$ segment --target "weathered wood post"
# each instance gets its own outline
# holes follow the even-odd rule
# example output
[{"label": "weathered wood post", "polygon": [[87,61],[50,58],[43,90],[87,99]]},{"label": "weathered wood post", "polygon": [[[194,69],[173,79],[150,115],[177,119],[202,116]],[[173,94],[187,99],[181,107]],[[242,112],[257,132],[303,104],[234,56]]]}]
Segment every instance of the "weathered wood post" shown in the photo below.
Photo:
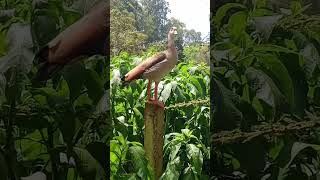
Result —
[{"label": "weathered wood post", "polygon": [[144,146],[148,160],[149,160],[150,164],[154,170],[156,180],[158,180],[160,177],[162,173],[163,159],[163,147],[164,141],[163,137],[164,133],[164,108],[158,106],[154,104],[147,102],[146,101],[145,108],[145,115],[144,113],[145,120],[144,125],[145,123],[144,138]]}]

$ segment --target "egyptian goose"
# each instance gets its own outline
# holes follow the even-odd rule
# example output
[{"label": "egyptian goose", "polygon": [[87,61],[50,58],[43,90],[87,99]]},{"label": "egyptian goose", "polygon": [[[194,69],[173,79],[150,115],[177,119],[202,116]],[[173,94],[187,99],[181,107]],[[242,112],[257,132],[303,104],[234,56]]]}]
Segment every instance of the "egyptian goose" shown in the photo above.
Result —
[{"label": "egyptian goose", "polygon": [[108,15],[110,6],[107,0],[103,0],[98,3],[85,15],[83,17],[60,33],[43,48],[36,54],[35,59],[37,59],[40,66],[36,75],[35,79],[39,81],[45,81],[51,78],[58,71],[63,68],[64,65],[69,64],[79,59],[77,57],[86,56],[90,56],[98,54],[107,55],[109,51],[109,45],[108,41],[109,33],[109,20]]},{"label": "egyptian goose", "polygon": [[[121,79],[123,84],[126,85],[130,82],[136,79],[148,79],[147,94],[147,98],[148,102],[159,106],[164,108],[164,103],[158,100],[158,85],[161,79],[168,73],[173,69],[177,62],[177,52],[176,48],[174,44],[174,37],[177,33],[177,27],[173,27],[169,29],[168,38],[168,49],[144,60],[144,61],[131,70],[124,76]],[[155,82],[154,93],[154,99],[151,98],[151,84],[153,80]]]}]

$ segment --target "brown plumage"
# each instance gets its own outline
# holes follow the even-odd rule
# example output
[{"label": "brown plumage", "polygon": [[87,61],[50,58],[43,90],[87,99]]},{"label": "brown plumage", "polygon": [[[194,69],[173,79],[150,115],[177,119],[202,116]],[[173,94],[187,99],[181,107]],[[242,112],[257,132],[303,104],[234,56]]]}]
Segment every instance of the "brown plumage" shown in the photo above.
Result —
[{"label": "brown plumage", "polygon": [[[160,107],[164,107],[163,103],[158,101],[158,85],[161,79],[168,73],[173,69],[177,62],[177,51],[174,45],[174,35],[178,33],[176,27],[172,27],[169,32],[168,35],[168,49],[165,51],[148,58],[126,74],[122,79],[124,85],[126,85],[132,81],[140,78],[149,80],[147,89],[148,101],[155,104],[159,105]],[[153,81],[155,82],[154,99],[151,99],[151,82]]]},{"label": "brown plumage", "polygon": [[67,28],[59,34],[52,40],[43,48],[39,52],[35,57],[40,65],[35,79],[40,81],[44,81],[51,78],[58,71],[65,65],[71,63],[81,56],[89,56],[97,54],[106,55],[109,53],[109,44],[108,40],[109,34],[109,11],[110,9],[108,1],[103,0],[98,3],[85,15],[79,20]]}]

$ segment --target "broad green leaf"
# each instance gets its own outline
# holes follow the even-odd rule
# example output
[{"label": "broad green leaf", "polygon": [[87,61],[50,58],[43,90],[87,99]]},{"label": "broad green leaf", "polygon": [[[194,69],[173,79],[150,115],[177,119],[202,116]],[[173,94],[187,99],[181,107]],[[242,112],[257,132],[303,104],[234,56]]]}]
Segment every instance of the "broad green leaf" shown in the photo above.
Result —
[{"label": "broad green leaf", "polygon": [[213,79],[212,78],[213,84],[213,94],[215,109],[215,115],[214,128],[221,130],[225,130],[232,129],[238,126],[241,120],[243,115],[242,114],[237,107],[239,103],[240,99],[237,95],[230,90],[225,87],[219,80]]},{"label": "broad green leaf", "polygon": [[192,166],[192,167],[197,174],[200,175],[202,171],[203,160],[203,156],[201,151],[200,150],[196,145],[192,144],[187,144],[186,146],[187,156]]},{"label": "broad green leaf", "polygon": [[241,36],[245,31],[247,24],[247,13],[244,11],[239,11],[231,16],[228,23],[228,28],[231,39],[231,41],[237,44],[240,39],[243,36]]},{"label": "broad green leaf", "polygon": [[22,147],[21,150],[21,152],[23,160],[27,161],[28,160],[35,160],[39,158],[42,158],[46,160],[49,159],[48,151],[46,147],[43,143],[43,140],[41,135],[39,131],[35,131],[23,137],[15,142],[16,147]]},{"label": "broad green leaf", "polygon": [[194,77],[190,77],[190,80],[195,87],[196,87],[197,91],[198,92],[200,92],[203,96],[204,94],[204,92],[202,88],[201,84],[200,84],[198,79]]},{"label": "broad green leaf", "polygon": [[103,95],[104,94],[104,90],[103,83],[101,79],[95,71],[87,69],[86,75],[86,79],[85,83],[87,90],[88,88],[88,93],[89,97],[93,100],[94,104],[98,103],[98,102]]},{"label": "broad green leaf", "polygon": [[270,153],[269,153],[272,159],[275,160],[278,156],[280,152],[284,145],[284,144],[283,140],[278,140],[280,141],[272,144],[274,146],[270,149]]},{"label": "broad green leaf", "polygon": [[128,150],[128,155],[130,160],[131,159],[133,164],[134,172],[136,172],[139,177],[143,179],[147,179],[150,178],[151,175],[148,169],[148,162],[143,147],[137,146],[130,146]]},{"label": "broad green leaf", "polygon": [[90,142],[86,147],[87,151],[97,160],[106,172],[107,173],[108,164],[110,163],[108,158],[107,155],[109,148],[106,144],[107,143],[97,142]]},{"label": "broad green leaf", "polygon": [[36,9],[33,15],[33,20],[31,25],[31,29],[33,36],[34,41],[40,46],[38,47],[43,47],[56,36],[59,32],[59,24],[58,20],[55,16],[56,13],[52,13],[48,10],[40,9],[42,10]]},{"label": "broad green leaf", "polygon": [[66,8],[65,6],[63,14],[64,15],[63,19],[64,18],[65,27],[67,28],[68,27],[74,23],[81,18],[81,13],[80,13],[77,11],[73,9],[69,8]]},{"label": "broad green leaf", "polygon": [[172,84],[170,83],[166,84],[165,84],[164,88],[161,94],[161,100],[165,103],[170,96],[172,89]]},{"label": "broad green leaf", "polygon": [[298,54],[298,53],[287,48],[281,46],[268,44],[263,44],[265,45],[257,45],[254,47],[254,51],[259,52],[270,52],[285,53],[289,53]]},{"label": "broad green leaf", "polygon": [[174,179],[180,176],[181,173],[182,163],[179,156],[178,158],[177,156],[177,158],[171,161],[169,161],[165,170],[160,179],[162,180],[173,179]]},{"label": "broad green leaf", "polygon": [[76,156],[75,158],[77,166],[77,170],[81,176],[84,180],[101,179],[107,179],[104,169],[94,157],[85,149],[84,149],[76,147],[74,149]]},{"label": "broad green leaf", "polygon": [[62,113],[57,121],[59,124],[59,128],[62,133],[64,142],[68,144],[69,145],[72,143],[74,136],[76,132],[76,122],[80,120],[76,119],[75,114],[70,110],[68,110]]},{"label": "broad green leaf", "polygon": [[82,89],[85,82],[85,75],[86,71],[84,67],[81,63],[74,63],[76,64],[72,64],[72,66],[67,66],[63,75],[65,80],[67,81],[70,92],[70,99],[73,101],[78,97],[83,89]]},{"label": "broad green leaf", "polygon": [[199,179],[198,176],[196,176],[192,169],[192,167],[188,166],[188,167],[184,169],[183,176],[182,177],[183,179],[198,180]]},{"label": "broad green leaf", "polygon": [[297,155],[303,150],[307,148],[312,148],[317,151],[319,152],[320,148],[320,146],[318,145],[303,143],[299,142],[295,142],[292,147],[291,150],[291,154],[289,162],[283,167],[280,167],[280,170],[278,176],[278,180],[281,180],[286,178],[288,174],[289,168],[291,164]]},{"label": "broad green leaf", "polygon": [[224,5],[218,9],[216,15],[214,19],[215,23],[218,26],[216,27],[220,27],[223,19],[226,15],[228,11],[232,9],[233,8],[245,9],[246,7],[243,5],[239,3],[228,3]]},{"label": "broad green leaf", "polygon": [[169,158],[169,160],[174,160],[175,159],[177,155],[180,150],[182,144],[180,143],[177,144],[173,146],[169,147],[171,152]]},{"label": "broad green leaf", "polygon": [[274,108],[278,107],[282,101],[283,99],[283,95],[270,77],[262,71],[251,67],[249,67],[246,71],[246,75],[248,79],[250,86],[250,87],[256,95],[258,99],[262,100],[263,101],[270,106]]},{"label": "broad green leaf", "polygon": [[262,8],[257,8],[259,9],[255,9],[251,12],[251,16],[255,17],[270,16],[274,14],[271,10]]},{"label": "broad green leaf", "polygon": [[257,56],[257,61],[259,65],[263,67],[267,74],[271,74],[272,76],[271,77],[273,81],[277,86],[281,92],[285,95],[292,109],[293,107],[295,102],[294,101],[294,89],[292,80],[288,71],[282,62],[276,56],[272,55],[267,55],[269,54],[263,55],[262,54]]}]

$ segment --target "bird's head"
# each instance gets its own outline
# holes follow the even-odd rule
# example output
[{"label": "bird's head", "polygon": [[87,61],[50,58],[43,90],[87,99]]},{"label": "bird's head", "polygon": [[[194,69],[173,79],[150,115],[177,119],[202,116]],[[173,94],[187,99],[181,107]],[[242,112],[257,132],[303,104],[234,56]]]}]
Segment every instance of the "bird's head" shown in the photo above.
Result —
[{"label": "bird's head", "polygon": [[177,28],[175,27],[171,27],[168,34],[170,35],[168,36],[172,36],[172,37],[177,34],[179,34],[177,32]]}]

